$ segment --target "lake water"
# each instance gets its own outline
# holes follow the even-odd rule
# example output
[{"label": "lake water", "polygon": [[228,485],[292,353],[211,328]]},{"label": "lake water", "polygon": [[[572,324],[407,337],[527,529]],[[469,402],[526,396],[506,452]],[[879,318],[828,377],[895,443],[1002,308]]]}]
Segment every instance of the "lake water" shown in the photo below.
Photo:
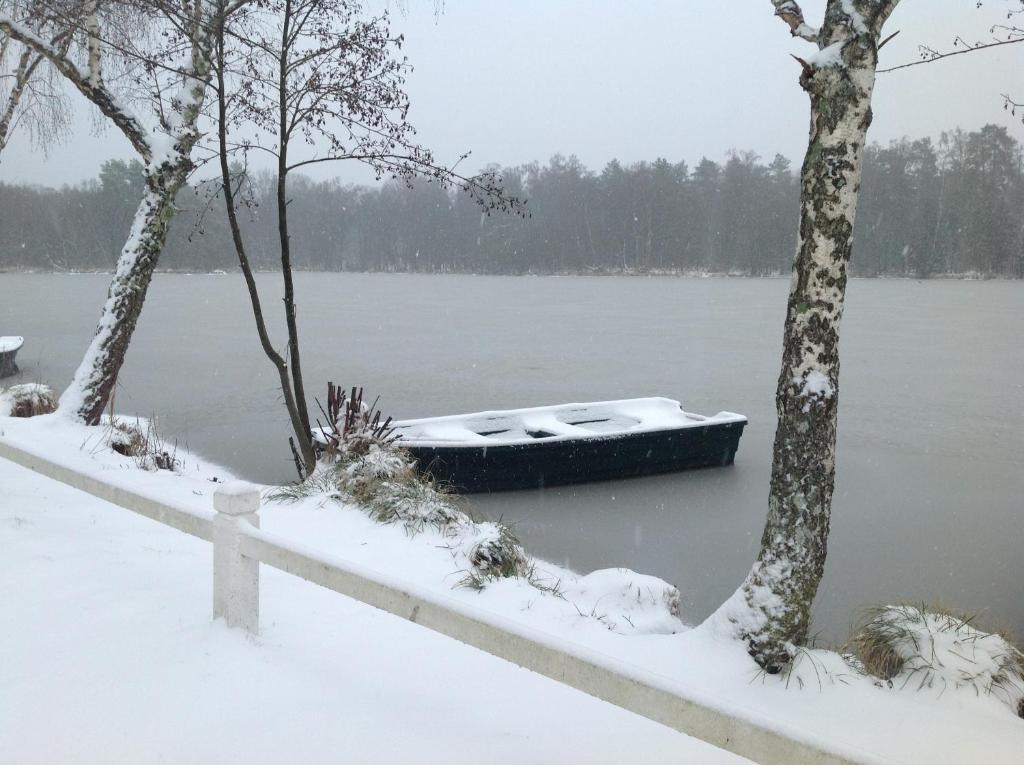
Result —
[{"label": "lake water", "polygon": [[[586,277],[551,278],[344,274],[300,274],[297,287],[306,383],[317,396],[326,380],[365,386],[389,414],[401,418],[568,402],[660,395],[679,399],[690,412],[737,411],[750,417],[734,466],[634,480],[472,498],[476,510],[511,522],[532,552],[582,571],[620,565],[660,576],[682,589],[689,622],[701,619],[726,598],[743,578],[756,552],[766,510],[786,280]],[[983,613],[984,619],[1024,635],[1024,282],[855,280],[850,283],[843,333],[838,469],[827,572],[815,611],[815,626],[825,640],[843,640],[860,606],[884,600],[934,601]],[[157,275],[117,389],[116,410],[159,418],[162,433],[246,477],[263,482],[290,480],[293,475],[275,372],[262,355],[240,276]],[[108,283],[106,275],[0,275],[0,334],[24,334],[20,380],[65,385],[91,336]],[[279,276],[260,275],[266,310],[280,327]]]}]

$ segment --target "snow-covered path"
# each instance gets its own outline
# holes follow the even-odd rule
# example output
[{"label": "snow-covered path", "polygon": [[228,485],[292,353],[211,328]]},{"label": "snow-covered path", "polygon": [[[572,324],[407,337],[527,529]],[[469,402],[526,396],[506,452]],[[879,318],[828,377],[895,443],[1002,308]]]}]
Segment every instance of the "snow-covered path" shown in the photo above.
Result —
[{"label": "snow-covered path", "polygon": [[495,763],[623,762],[737,764],[744,760],[466,646],[265,567],[262,578],[263,634],[254,640],[210,621],[211,551],[208,544],[0,460],[0,718],[0,747],[4,761],[22,763],[286,762],[421,763],[479,760]]}]

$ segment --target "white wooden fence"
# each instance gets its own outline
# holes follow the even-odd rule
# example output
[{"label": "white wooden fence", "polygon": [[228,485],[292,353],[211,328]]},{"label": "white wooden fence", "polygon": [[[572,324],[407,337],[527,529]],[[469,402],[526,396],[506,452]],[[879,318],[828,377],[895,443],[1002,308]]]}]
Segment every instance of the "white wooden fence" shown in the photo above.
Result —
[{"label": "white wooden fence", "polygon": [[789,728],[783,733],[767,716],[747,709],[743,715],[719,700],[694,693],[673,681],[508,619],[385,574],[271,535],[259,528],[260,495],[256,487],[236,481],[215,491],[213,512],[168,504],[81,473],[0,440],[0,456],[117,505],[213,543],[213,614],[231,626],[257,633],[259,622],[259,565],[263,563],[408,620],[709,743],[766,765],[884,765],[879,758],[847,748],[842,753],[809,731]]}]

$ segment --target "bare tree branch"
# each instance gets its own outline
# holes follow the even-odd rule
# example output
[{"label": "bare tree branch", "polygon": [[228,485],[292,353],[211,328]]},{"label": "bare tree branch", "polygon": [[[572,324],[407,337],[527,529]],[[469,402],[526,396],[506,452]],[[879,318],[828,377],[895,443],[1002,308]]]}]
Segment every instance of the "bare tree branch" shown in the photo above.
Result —
[{"label": "bare tree branch", "polygon": [[8,97],[6,105],[0,118],[0,152],[5,148],[10,129],[13,125],[14,117],[26,88],[39,64],[43,61],[43,57],[26,47],[19,58],[18,64],[14,76],[14,85]]},{"label": "bare tree branch", "polygon": [[987,49],[1024,42],[1024,37],[986,43],[981,43],[947,52],[940,52],[921,46],[922,60],[910,62],[892,67],[877,70],[878,73],[886,73],[924,64],[932,63],[939,60]]},{"label": "bare tree branch", "polygon": [[41,55],[52,65],[84,96],[92,103],[121,131],[144,160],[149,161],[152,156],[150,133],[144,126],[117,98],[101,81],[93,82],[90,73],[82,71],[80,67],[65,54],[24,26],[7,16],[0,16],[0,31]]},{"label": "bare tree branch", "polygon": [[[1018,102],[1012,98],[1009,94],[1004,93],[1000,95],[1004,100],[1004,109],[1010,112],[1011,116],[1017,117],[1017,109],[1024,109],[1024,103]],[[1021,122],[1024,123],[1024,116],[1021,117]]]}]

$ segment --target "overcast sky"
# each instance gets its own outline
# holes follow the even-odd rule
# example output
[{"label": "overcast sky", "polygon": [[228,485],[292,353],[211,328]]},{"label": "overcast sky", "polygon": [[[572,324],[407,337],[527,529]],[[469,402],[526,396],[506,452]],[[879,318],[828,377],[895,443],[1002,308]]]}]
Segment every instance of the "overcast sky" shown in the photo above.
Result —
[{"label": "overcast sky", "polygon": [[[773,16],[769,0],[633,0],[447,0],[442,14],[435,18],[433,0],[408,0],[408,12],[394,23],[406,36],[405,52],[416,69],[408,80],[412,119],[423,142],[447,162],[472,149],[471,167],[494,162],[506,165],[546,159],[556,152],[575,154],[596,171],[614,157],[626,162],[664,157],[693,163],[703,155],[720,161],[730,149],[752,149],[768,159],[780,151],[798,164],[806,144],[808,104],[797,82],[799,66],[788,54],[810,51],[811,45],[791,39],[784,24]],[[973,129],[990,121],[1008,126],[1022,139],[1024,128],[1002,110],[1001,92],[1024,94],[1024,47],[1022,43],[879,76],[870,138],[881,143],[902,136],[933,136],[956,126]],[[958,33],[971,40],[990,39],[988,29],[1010,0],[987,0],[979,11],[974,0],[903,0],[886,29],[901,32],[882,52],[882,66],[915,60],[920,41],[947,50]],[[73,136],[45,156],[22,140],[13,141],[0,164],[0,180],[59,185],[93,177],[105,158],[133,156],[125,141],[112,129],[95,136],[88,112],[82,108]],[[825,0],[803,2],[805,13],[813,23],[819,22]],[[364,180],[362,173],[336,165],[336,173],[346,180]],[[371,0],[370,7],[382,7],[383,0]]]}]

